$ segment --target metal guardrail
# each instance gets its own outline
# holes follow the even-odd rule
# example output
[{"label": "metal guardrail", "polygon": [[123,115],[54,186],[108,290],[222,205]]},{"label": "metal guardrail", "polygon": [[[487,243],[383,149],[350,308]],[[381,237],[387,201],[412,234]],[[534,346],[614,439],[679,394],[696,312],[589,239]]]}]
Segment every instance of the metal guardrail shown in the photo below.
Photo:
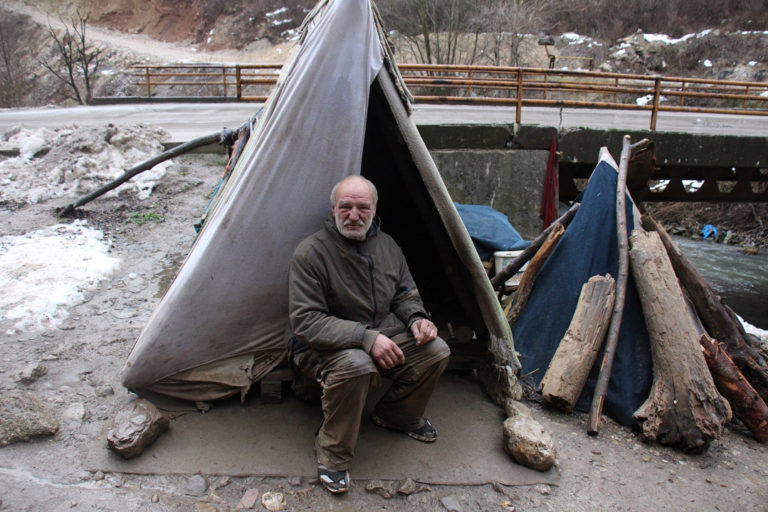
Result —
[{"label": "metal guardrail", "polygon": [[[768,116],[768,83],[760,82],[710,80],[694,78],[653,76],[588,71],[486,66],[401,64],[399,68],[406,84],[413,94],[415,103],[439,103],[508,105],[516,107],[516,122],[521,123],[523,106],[588,108],[650,111],[650,129],[655,130],[659,112],[690,112]],[[233,97],[240,101],[264,102],[278,80],[281,64],[245,64],[232,66],[192,65],[152,66],[134,66],[134,84],[141,91],[140,96],[152,97],[160,87],[183,88],[188,96],[213,87],[217,88],[215,97],[228,98]]]}]

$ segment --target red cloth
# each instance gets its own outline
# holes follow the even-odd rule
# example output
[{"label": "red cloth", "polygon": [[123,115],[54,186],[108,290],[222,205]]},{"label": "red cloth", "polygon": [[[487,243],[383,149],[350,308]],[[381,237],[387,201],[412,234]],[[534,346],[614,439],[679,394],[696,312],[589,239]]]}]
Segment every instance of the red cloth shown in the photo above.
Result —
[{"label": "red cloth", "polygon": [[543,229],[549,227],[557,218],[557,199],[558,185],[557,164],[557,137],[555,134],[552,139],[547,165],[541,206],[539,215],[543,222]]}]

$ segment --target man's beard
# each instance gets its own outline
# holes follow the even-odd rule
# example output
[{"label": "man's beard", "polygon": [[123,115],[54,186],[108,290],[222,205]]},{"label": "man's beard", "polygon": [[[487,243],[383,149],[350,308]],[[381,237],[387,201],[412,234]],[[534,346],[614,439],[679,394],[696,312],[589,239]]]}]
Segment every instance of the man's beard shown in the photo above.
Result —
[{"label": "man's beard", "polygon": [[[361,241],[365,240],[368,231],[372,223],[373,217],[370,218],[367,223],[361,219],[355,220],[347,219],[343,221],[340,217],[335,217],[336,226],[338,230],[344,237],[355,240]],[[352,227],[357,227],[355,226],[363,227],[363,231],[352,231],[347,228]]]}]

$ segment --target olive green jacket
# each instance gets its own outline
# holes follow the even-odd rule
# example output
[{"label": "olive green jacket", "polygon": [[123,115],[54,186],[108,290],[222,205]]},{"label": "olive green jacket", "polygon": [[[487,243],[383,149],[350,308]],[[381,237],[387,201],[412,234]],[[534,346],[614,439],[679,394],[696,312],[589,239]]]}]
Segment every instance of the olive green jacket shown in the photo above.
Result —
[{"label": "olive green jacket", "polygon": [[341,235],[337,229],[333,216],[329,214],[324,228],[302,241],[294,252],[289,271],[289,303],[290,327],[293,334],[291,349],[297,354],[309,347],[318,350],[332,350],[348,348],[360,348],[369,352],[378,333],[389,337],[406,332],[411,323],[422,317],[428,317],[401,250],[392,238],[379,230],[380,220],[375,218],[365,241],[350,240]]}]

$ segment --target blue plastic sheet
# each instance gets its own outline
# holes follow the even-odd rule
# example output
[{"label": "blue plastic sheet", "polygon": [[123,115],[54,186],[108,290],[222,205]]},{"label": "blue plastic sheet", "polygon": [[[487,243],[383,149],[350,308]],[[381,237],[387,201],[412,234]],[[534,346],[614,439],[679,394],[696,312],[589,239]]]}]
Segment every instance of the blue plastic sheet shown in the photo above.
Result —
[{"label": "blue plastic sheet", "polygon": [[481,260],[487,260],[497,251],[522,250],[529,246],[531,242],[523,239],[511,224],[507,216],[489,206],[483,205],[467,205],[454,203],[463,222],[469,233]]}]

